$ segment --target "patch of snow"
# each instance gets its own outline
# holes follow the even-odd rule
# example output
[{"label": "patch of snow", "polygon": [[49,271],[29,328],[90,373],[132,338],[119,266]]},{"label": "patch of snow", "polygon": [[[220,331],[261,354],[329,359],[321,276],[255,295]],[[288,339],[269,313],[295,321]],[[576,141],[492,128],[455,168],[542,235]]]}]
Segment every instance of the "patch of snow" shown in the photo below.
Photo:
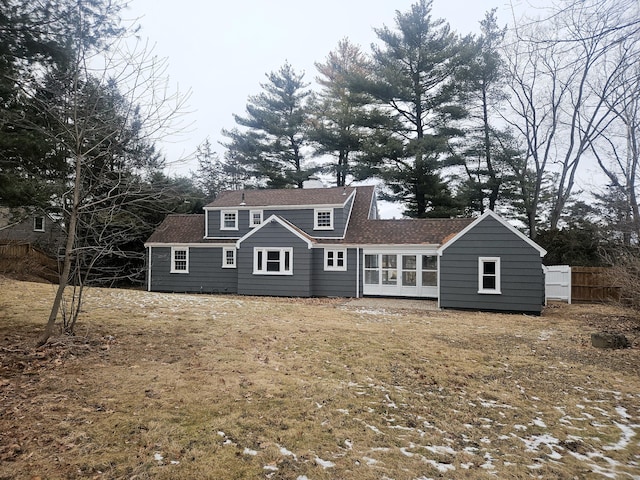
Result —
[{"label": "patch of snow", "polygon": [[448,446],[425,446],[424,448],[429,451],[438,454],[450,454],[454,455],[458,452],[452,448]]},{"label": "patch of snow", "polygon": [[297,462],[297,458],[296,454],[295,454],[286,448],[278,445],[280,453],[285,456],[289,456],[293,457]]},{"label": "patch of snow", "polygon": [[226,436],[224,432],[222,431],[218,431],[217,434],[218,435],[222,437],[225,437]]},{"label": "patch of snow", "polygon": [[154,460],[159,462],[163,461],[164,457],[158,452],[157,451],[154,455]]},{"label": "patch of snow", "polygon": [[524,425],[516,424],[515,426],[514,424],[514,429],[517,430],[522,431],[526,431],[527,429],[528,428]]},{"label": "patch of snow", "polygon": [[365,426],[373,431],[377,434],[383,435],[381,434],[383,434],[376,426],[365,424]]},{"label": "patch of snow", "polygon": [[544,330],[542,331],[541,331],[539,336],[538,339],[540,341],[545,341],[549,340],[554,332],[551,330]]},{"label": "patch of snow", "polygon": [[436,468],[439,472],[444,473],[455,470],[455,466],[454,466],[450,464],[438,462],[434,460],[430,459],[425,459],[425,462],[431,465]]},{"label": "patch of snow", "polygon": [[[611,451],[624,450],[628,447],[636,433],[632,427],[627,425],[624,425],[614,421],[613,423],[622,431],[622,435],[620,439],[616,444],[610,445],[606,445],[601,448],[606,451]],[[635,427],[640,427],[640,425],[635,425]]]},{"label": "patch of snow", "polygon": [[408,457],[413,457],[415,454],[413,452],[409,452],[407,449],[407,447],[401,447],[400,450],[402,454]]},{"label": "patch of snow", "polygon": [[493,460],[494,460],[488,452],[486,452],[484,456],[485,461],[486,462],[479,466],[481,467],[480,468],[491,470],[496,468],[493,464]]},{"label": "patch of snow", "polygon": [[250,449],[246,447],[245,447],[243,454],[253,456],[255,456],[259,453],[255,450]]},{"label": "patch of snow", "polygon": [[614,408],[618,414],[621,418],[627,419],[631,419],[632,418],[627,412],[626,408],[619,406],[618,406]]},{"label": "patch of snow", "polygon": [[345,409],[337,409],[337,412],[341,413],[345,415],[349,415],[349,410]]},{"label": "patch of snow", "polygon": [[335,463],[334,463],[330,461],[324,460],[316,456],[315,459],[315,461],[317,464],[325,469],[335,467]]},{"label": "patch of snow", "polygon": [[272,471],[273,472],[278,471],[278,467],[270,465],[266,465],[262,467],[264,468],[263,469],[268,471]]},{"label": "patch of snow", "polygon": [[298,476],[296,480],[309,480],[307,476],[305,475],[302,475]]},{"label": "patch of snow", "polygon": [[350,440],[349,439],[345,439],[344,443],[346,447],[350,450],[353,448],[353,442]]},{"label": "patch of snow", "polygon": [[533,426],[534,425],[542,428],[546,428],[547,426],[544,422],[543,420],[538,417],[532,421]]},{"label": "patch of snow", "polygon": [[474,464],[470,462],[466,463],[463,463],[459,466],[463,469],[469,470]]},{"label": "patch of snow", "polygon": [[375,459],[368,457],[364,456],[366,457],[363,457],[363,461],[369,466],[372,466],[378,463],[379,462]]},{"label": "patch of snow", "polygon": [[170,463],[172,465],[179,465],[180,463],[180,462],[175,460],[171,460]]}]

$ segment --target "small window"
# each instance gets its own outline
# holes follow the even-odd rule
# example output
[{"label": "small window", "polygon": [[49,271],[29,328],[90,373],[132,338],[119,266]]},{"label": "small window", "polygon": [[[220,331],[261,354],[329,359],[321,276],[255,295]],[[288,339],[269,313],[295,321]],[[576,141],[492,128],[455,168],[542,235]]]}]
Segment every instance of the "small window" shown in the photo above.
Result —
[{"label": "small window", "polygon": [[346,250],[344,249],[333,250],[325,249],[324,252],[324,271],[347,271],[346,254]]},{"label": "small window", "polygon": [[485,294],[501,294],[500,275],[500,257],[480,257],[479,260],[478,280],[479,284],[478,293]]},{"label": "small window", "polygon": [[228,210],[226,211],[224,210],[220,212],[221,218],[221,230],[238,230],[238,212],[235,210]]},{"label": "small window", "polygon": [[269,249],[261,248],[254,248],[254,274],[263,275],[293,275],[293,252],[292,248]]},{"label": "small window", "polygon": [[314,230],[333,230],[333,209],[314,209]]},{"label": "small window", "polygon": [[250,210],[249,215],[249,226],[251,227],[255,227],[261,225],[263,221],[263,211],[261,210]]},{"label": "small window", "polygon": [[189,249],[180,247],[172,247],[171,252],[171,269],[170,273],[188,273],[189,253]]},{"label": "small window", "polygon": [[45,217],[43,216],[37,216],[35,217],[34,218],[34,225],[33,230],[37,232],[44,232],[45,230]]},{"label": "small window", "polygon": [[222,268],[236,268],[236,247],[223,247],[222,264]]}]

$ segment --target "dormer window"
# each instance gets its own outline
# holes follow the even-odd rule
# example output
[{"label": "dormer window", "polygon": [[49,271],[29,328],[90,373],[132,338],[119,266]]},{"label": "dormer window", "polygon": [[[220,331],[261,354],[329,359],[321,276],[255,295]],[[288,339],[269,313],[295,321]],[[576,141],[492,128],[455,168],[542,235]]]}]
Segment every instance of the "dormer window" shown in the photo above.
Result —
[{"label": "dormer window", "polygon": [[314,209],[314,230],[333,230],[333,212],[334,214],[332,207],[327,209]]},{"label": "dormer window", "polygon": [[252,227],[256,227],[262,224],[263,220],[263,211],[261,210],[250,210],[249,217],[249,226]]},{"label": "dormer window", "polygon": [[35,217],[34,218],[34,225],[33,230],[37,232],[44,232],[45,230],[45,217],[43,216],[37,216]]},{"label": "dormer window", "polygon": [[238,230],[238,210],[222,210],[220,214],[221,223],[220,230]]}]

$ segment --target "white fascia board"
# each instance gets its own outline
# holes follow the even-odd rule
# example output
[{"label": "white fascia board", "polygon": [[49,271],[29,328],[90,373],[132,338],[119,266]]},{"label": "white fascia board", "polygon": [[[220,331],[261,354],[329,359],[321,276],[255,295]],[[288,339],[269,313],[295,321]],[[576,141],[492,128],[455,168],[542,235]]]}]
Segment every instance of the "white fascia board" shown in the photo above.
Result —
[{"label": "white fascia board", "polygon": [[344,206],[350,197],[356,192],[352,192],[343,203],[335,204],[306,204],[284,205],[240,205],[221,207],[203,207],[203,210],[208,211],[216,211],[233,209],[234,210],[298,210],[302,209],[329,208],[344,208]]},{"label": "white fascia board", "polygon": [[267,225],[275,221],[296,236],[302,240],[307,244],[308,249],[311,249],[313,247],[313,243],[309,239],[302,235],[286,221],[275,215],[271,215],[270,217],[266,219],[263,223],[258,226],[254,228],[242,237],[236,241],[236,248],[240,248],[241,243],[248,238],[255,234]]},{"label": "white fascia board", "polygon": [[490,217],[496,220],[517,236],[539,252],[541,258],[546,255],[547,251],[517,229],[503,218],[491,210],[487,210],[484,214],[479,217],[462,230],[438,249],[438,255],[442,255],[443,251],[472,229],[487,217]]},{"label": "white fascia board", "polygon": [[232,246],[235,244],[231,242],[223,243],[162,243],[155,242],[151,243],[145,243],[144,246],[145,248],[154,247],[186,247],[209,248],[217,248],[227,246]]}]

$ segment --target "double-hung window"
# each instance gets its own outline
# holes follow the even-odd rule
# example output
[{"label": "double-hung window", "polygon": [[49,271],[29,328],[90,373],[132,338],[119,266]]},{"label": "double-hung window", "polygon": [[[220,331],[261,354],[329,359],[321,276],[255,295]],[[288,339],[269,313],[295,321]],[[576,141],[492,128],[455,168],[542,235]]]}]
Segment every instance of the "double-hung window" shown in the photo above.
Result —
[{"label": "double-hung window", "polygon": [[188,273],[189,257],[189,249],[186,247],[171,247],[171,268],[170,273]]},{"label": "double-hung window", "polygon": [[328,208],[324,209],[314,209],[314,230],[333,230],[333,213],[334,213],[332,208]]},{"label": "double-hung window", "polygon": [[293,248],[254,248],[254,269],[253,273],[259,275],[293,275]]},{"label": "double-hung window", "polygon": [[324,249],[324,271],[347,271],[347,264],[346,249]]},{"label": "double-hung window", "polygon": [[238,210],[222,210],[220,213],[221,224],[220,227],[221,230],[238,230]]},{"label": "double-hung window", "polygon": [[251,227],[255,227],[261,225],[263,221],[263,211],[261,210],[250,210],[249,215],[249,226]]},{"label": "double-hung window", "polygon": [[501,280],[500,257],[479,257],[478,270],[478,293],[483,294],[501,294]]},{"label": "double-hung window", "polygon": [[222,259],[222,268],[236,268],[236,247],[223,247],[222,252],[223,252]]},{"label": "double-hung window", "polygon": [[45,217],[43,216],[37,216],[35,217],[34,218],[34,223],[33,230],[37,232],[44,232],[45,230]]}]

